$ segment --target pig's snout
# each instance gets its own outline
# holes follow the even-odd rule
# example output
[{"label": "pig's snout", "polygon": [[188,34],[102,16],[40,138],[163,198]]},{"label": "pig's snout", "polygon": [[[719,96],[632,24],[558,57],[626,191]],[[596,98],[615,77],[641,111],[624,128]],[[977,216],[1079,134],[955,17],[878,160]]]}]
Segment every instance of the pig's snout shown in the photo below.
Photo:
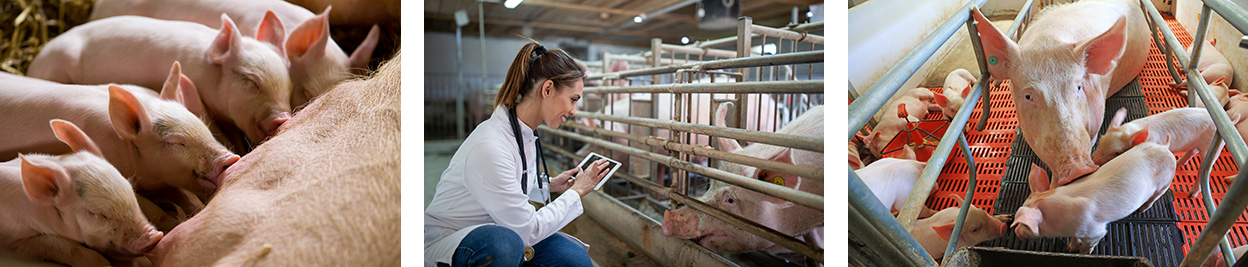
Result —
[{"label": "pig's snout", "polygon": [[231,166],[235,163],[240,160],[240,156],[232,153],[228,153],[224,156],[220,157],[215,160],[212,169],[207,178],[211,180],[215,185],[220,186],[222,183],[222,174],[227,168]]},{"label": "pig's snout", "polygon": [[284,123],[290,119],[290,116],[288,112],[280,112],[273,116],[268,120],[261,125],[266,137],[275,135],[279,129]]},{"label": "pig's snout", "polygon": [[158,230],[151,225],[149,224],[144,226],[144,232],[140,238],[136,238],[133,242],[129,252],[135,255],[142,255],[154,248],[157,243],[164,237],[164,233]]}]

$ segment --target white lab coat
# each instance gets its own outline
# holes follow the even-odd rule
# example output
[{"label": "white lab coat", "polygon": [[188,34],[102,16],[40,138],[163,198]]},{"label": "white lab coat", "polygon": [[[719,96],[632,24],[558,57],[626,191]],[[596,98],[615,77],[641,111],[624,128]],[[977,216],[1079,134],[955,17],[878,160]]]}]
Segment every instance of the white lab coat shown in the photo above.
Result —
[{"label": "white lab coat", "polygon": [[[549,185],[538,188],[536,140],[532,130],[521,121],[519,125],[528,164],[528,193],[521,192],[521,160],[507,109],[501,106],[496,108],[491,117],[476,127],[452,157],[449,167],[444,171],[436,188],[435,195],[425,213],[425,266],[435,266],[439,262],[450,264],[456,248],[464,237],[475,228],[484,225],[497,225],[510,229],[518,234],[527,248],[556,233],[583,212],[580,196],[571,192],[563,194],[538,210],[526,202],[530,199],[540,200],[548,195]],[[584,248],[589,247],[570,235],[559,233],[578,243]]]}]

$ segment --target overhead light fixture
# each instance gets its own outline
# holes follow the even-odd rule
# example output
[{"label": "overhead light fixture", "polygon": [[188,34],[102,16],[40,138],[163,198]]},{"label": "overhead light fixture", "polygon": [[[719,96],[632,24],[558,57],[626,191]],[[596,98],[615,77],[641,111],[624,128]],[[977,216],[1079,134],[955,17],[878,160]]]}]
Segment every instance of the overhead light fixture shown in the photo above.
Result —
[{"label": "overhead light fixture", "polygon": [[633,20],[636,23],[641,23],[646,17],[646,15],[644,14],[640,14],[642,15],[635,16]]},{"label": "overhead light fixture", "polygon": [[808,18],[812,18],[814,14],[813,11],[808,11],[806,14]]},{"label": "overhead light fixture", "polygon": [[683,44],[688,44],[690,41],[689,37],[685,36],[687,37],[682,37],[681,42]]},{"label": "overhead light fixture", "polygon": [[508,9],[513,9],[519,5],[523,0],[506,0],[504,3],[504,7]]}]

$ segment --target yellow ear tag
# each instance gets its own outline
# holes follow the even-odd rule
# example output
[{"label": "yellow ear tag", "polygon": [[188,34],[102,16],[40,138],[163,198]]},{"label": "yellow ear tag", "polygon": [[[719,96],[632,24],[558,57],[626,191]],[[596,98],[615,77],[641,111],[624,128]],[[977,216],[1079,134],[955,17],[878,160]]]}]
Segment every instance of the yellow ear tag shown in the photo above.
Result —
[{"label": "yellow ear tag", "polygon": [[773,178],[773,183],[778,185],[783,186],[785,185],[785,182],[783,178],[779,176],[777,176]]}]

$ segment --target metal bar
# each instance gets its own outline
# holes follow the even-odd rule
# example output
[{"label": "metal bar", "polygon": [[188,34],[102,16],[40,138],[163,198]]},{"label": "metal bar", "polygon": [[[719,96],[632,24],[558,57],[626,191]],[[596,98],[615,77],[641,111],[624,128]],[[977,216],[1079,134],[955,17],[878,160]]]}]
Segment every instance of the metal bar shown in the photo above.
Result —
[{"label": "metal bar", "polygon": [[788,30],[780,29],[758,25],[754,25],[752,31],[757,32],[763,35],[792,40],[817,44],[824,44],[824,37],[822,36]]},{"label": "metal bar", "polygon": [[[904,227],[898,223],[870,190],[856,174],[853,170],[848,170],[849,182],[849,218],[848,223],[851,251],[860,248],[870,252],[876,252],[868,259],[873,262],[879,261],[880,266],[937,266],[930,256]],[[854,236],[860,236],[862,240],[855,240]]]},{"label": "metal bar", "polygon": [[[668,150],[699,156],[704,156],[712,158],[751,166],[773,171],[789,174],[822,182],[824,181],[823,170],[815,168],[785,163],[716,150],[703,148],[698,146],[665,140],[651,138],[608,130],[602,128],[586,126],[569,121],[562,124],[562,126],[608,136],[622,138],[654,147],[661,147]],[[563,130],[554,129],[558,132]]]},{"label": "metal bar", "polygon": [[[853,134],[864,126],[870,118],[874,116],[919,68],[945,43],[970,16],[969,9],[973,6],[982,6],[987,0],[972,0],[928,35],[924,40],[891,69],[865,91],[861,95],[858,99],[848,106],[848,135],[851,139]],[[801,52],[788,54],[790,55],[802,53]]]},{"label": "metal bar", "polygon": [[[981,72],[981,80],[987,80],[991,75],[984,55],[982,46],[977,27],[973,26],[977,23],[973,17],[968,16],[965,23],[968,31],[968,35],[975,53],[976,61]],[[981,114],[980,119],[976,125],[975,130],[982,131],[987,124],[991,109],[990,91],[992,87],[985,87],[985,92],[980,95],[979,103],[983,103],[981,106]],[[1017,30],[1012,24],[1011,30]],[[971,109],[973,109],[974,105],[970,105]],[[966,122],[958,122],[963,125]],[[965,11],[969,14],[971,11]]]},{"label": "metal bar", "polygon": [[[675,192],[671,189],[655,183],[624,173],[615,173],[622,178],[632,183],[640,186],[651,192],[659,192],[659,194],[681,203],[695,210],[711,216],[731,225],[739,227],[746,231],[789,249],[822,262],[823,249],[811,246],[792,237],[734,214],[729,213],[687,196]],[[556,150],[552,150],[566,155],[578,162],[582,157],[562,149]],[[548,147],[555,147],[549,144],[543,144]]]},{"label": "metal bar", "polygon": [[1239,6],[1227,0],[1203,0],[1206,7],[1211,8],[1215,11],[1242,34],[1248,34],[1248,12]]},{"label": "metal bar", "polygon": [[[739,93],[735,96],[738,101],[737,109],[730,111],[736,113],[738,118],[735,125],[726,125],[738,128],[745,128],[748,124],[746,121],[748,117],[747,111],[748,95],[744,93]],[[751,17],[742,16],[738,20],[737,36],[752,36],[752,32],[753,21]],[[752,45],[752,38],[738,38],[736,47],[738,57],[743,58],[750,57]],[[744,68],[739,71],[743,74],[743,78],[749,77],[750,72],[750,68]]]},{"label": "metal bar", "polygon": [[727,50],[708,48],[695,48],[670,44],[660,44],[660,50],[665,51],[669,51],[675,53],[681,53],[699,55],[705,55],[723,57],[737,57],[736,52]]},{"label": "metal bar", "polygon": [[544,129],[549,132],[559,135],[624,153],[657,162],[662,162],[669,167],[681,169],[693,172],[731,184],[772,196],[804,206],[810,207],[823,212],[823,197],[818,195],[789,188],[717,169],[691,163],[667,156],[602,140],[597,139],[579,134],[563,131],[552,131],[547,127],[542,126],[538,129]]},{"label": "metal bar", "polygon": [[[1209,174],[1212,168],[1213,164],[1219,156],[1223,146],[1223,142],[1219,134],[1215,132],[1212,140],[1215,140],[1211,144],[1208,151],[1213,153],[1207,153],[1202,162],[1197,178],[1200,182],[1198,186],[1202,189],[1202,197],[1206,203],[1205,207],[1207,214],[1211,214],[1215,213],[1215,207],[1209,204],[1214,203],[1210,193],[1212,191],[1209,184]],[[1235,259],[1233,253],[1222,253],[1223,257],[1227,264],[1226,266],[1234,266]],[[1227,239],[1224,235],[1219,242],[1219,246],[1222,251],[1232,251]]]},{"label": "metal bar", "polygon": [[1017,37],[1021,35],[1020,29],[1024,29],[1020,26],[1024,23],[1025,18],[1027,18],[1031,11],[1032,5],[1034,0],[1027,0],[1024,4],[1015,18],[1011,26],[1006,32],[1006,36],[1010,38],[1015,42],[1019,41]]},{"label": "metal bar", "polygon": [[795,80],[793,81],[785,81],[724,83],[680,83],[653,85],[631,86],[607,86],[587,88],[583,89],[583,93],[668,93],[675,94],[718,93],[744,93],[777,94],[796,93],[815,94],[824,92],[824,80]]},{"label": "metal bar", "polygon": [[583,79],[589,80],[609,78],[607,79],[615,79],[628,77],[654,75],[673,73],[678,70],[685,69],[705,70],[735,68],[743,68],[760,66],[783,65],[817,63],[823,63],[824,50],[818,50],[816,51],[809,51],[752,57],[724,59],[658,67],[589,76]]},{"label": "metal bar", "polygon": [[618,122],[647,127],[654,127],[705,135],[736,139],[751,142],[761,143],[819,152],[824,152],[823,139],[819,138],[775,133],[754,131],[735,128],[677,122],[676,121],[611,115],[591,112],[576,113],[576,117],[595,119]]},{"label": "metal bar", "polygon": [[960,209],[949,241],[946,249],[944,255],[952,255],[956,248],[969,209],[972,205],[972,200],[977,184],[976,178],[977,174],[975,163],[965,139],[965,135],[959,134],[957,139],[959,147],[961,148],[968,164],[969,175],[968,178],[966,192],[962,201]]},{"label": "metal bar", "polygon": [[659,223],[621,202],[601,192],[595,191],[585,196],[582,201],[584,208],[584,213],[602,225],[612,233],[626,242],[630,246],[641,251],[657,263],[666,266],[690,266],[703,265],[726,266],[737,266],[736,264],[701,246],[689,241],[667,237],[662,234],[662,229]]},{"label": "metal bar", "polygon": [[[919,178],[897,217],[902,226],[909,229],[918,216],[932,190],[935,185],[938,176],[955,144],[956,138],[943,138],[929,159]],[[974,108],[961,109],[953,116],[946,132],[947,137],[950,132],[960,135]],[[983,89],[987,87],[988,79],[980,79],[971,90],[967,97],[968,102],[964,106],[973,107],[977,102],[981,93],[986,93]]]},{"label": "metal bar", "polygon": [[790,27],[785,27],[792,31],[801,32],[822,31],[824,28],[824,21],[819,21],[821,22],[817,22],[801,24]]},{"label": "metal bar", "polygon": [[[692,44],[686,46],[699,48],[708,47],[716,47],[736,43],[738,35],[702,42],[697,42]],[[783,27],[780,29],[788,28],[792,31],[799,32],[805,32],[820,31],[824,30],[824,22],[815,22],[813,23],[809,23],[798,25],[791,27]],[[762,35],[752,34],[750,38],[757,38]]]}]

